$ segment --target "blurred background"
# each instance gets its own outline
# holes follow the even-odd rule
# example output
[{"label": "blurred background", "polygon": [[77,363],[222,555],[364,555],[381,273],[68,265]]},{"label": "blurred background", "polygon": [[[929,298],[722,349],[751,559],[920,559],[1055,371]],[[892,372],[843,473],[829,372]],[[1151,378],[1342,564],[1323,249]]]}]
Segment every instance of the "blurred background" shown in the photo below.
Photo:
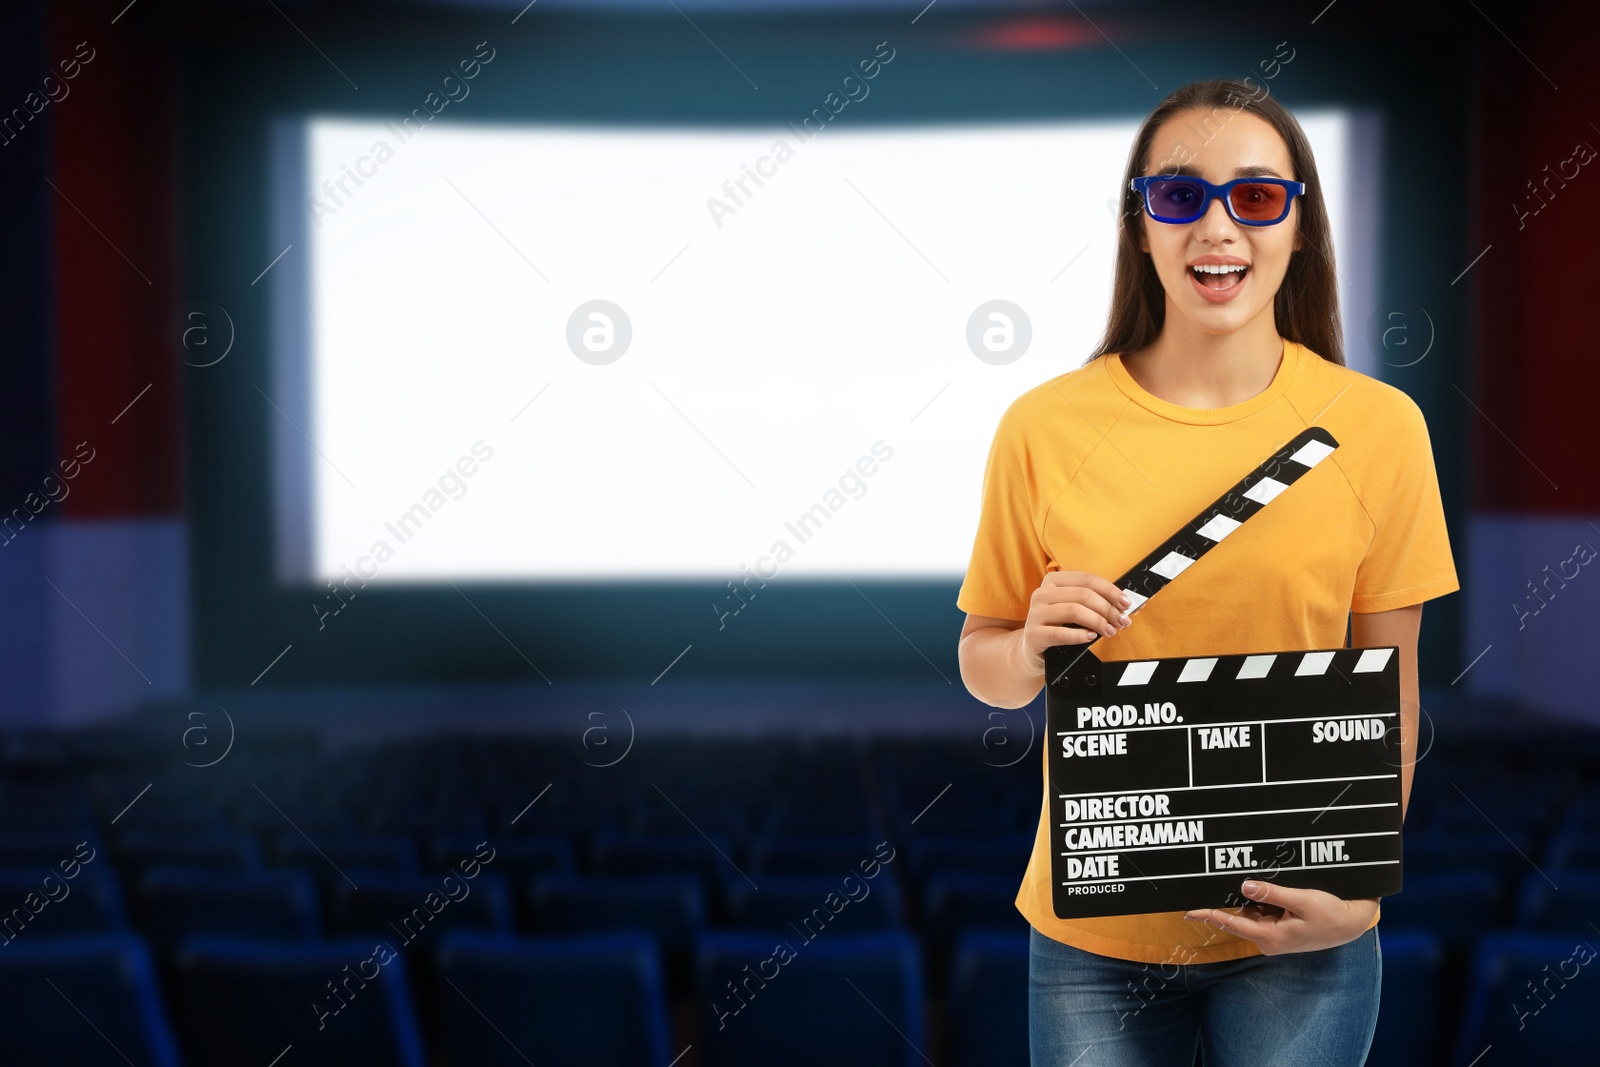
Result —
[{"label": "blurred background", "polygon": [[1000,411],[1025,389],[1083,363],[1106,318],[1121,168],[1139,118],[1171,89],[1196,78],[1247,74],[1295,111],[1312,139],[1335,228],[1349,365],[1410,393],[1430,426],[1462,591],[1427,604],[1421,644],[1422,736],[1407,829],[1405,890],[1383,904],[1384,1003],[1371,1064],[1587,1062],[1600,1005],[1600,793],[1594,660],[1600,484],[1593,471],[1594,354],[1585,255],[1597,237],[1597,15],[1590,4],[1493,0],[1206,7],[1156,0],[1063,3],[561,0],[16,0],[0,8],[0,300],[6,325],[0,414],[0,1003],[8,1062],[176,1064],[1025,1064],[1027,927],[1012,905],[1038,817],[1043,702],[1005,712],[968,696],[958,674],[956,597],[976,526],[984,459]]}]

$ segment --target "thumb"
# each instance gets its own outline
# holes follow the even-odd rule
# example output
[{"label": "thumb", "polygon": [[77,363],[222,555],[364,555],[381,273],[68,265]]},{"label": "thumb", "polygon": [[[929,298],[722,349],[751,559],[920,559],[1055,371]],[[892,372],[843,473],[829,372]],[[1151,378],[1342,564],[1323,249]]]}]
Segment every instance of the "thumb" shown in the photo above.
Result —
[{"label": "thumb", "polygon": [[1256,902],[1265,903],[1286,907],[1288,902],[1286,898],[1290,891],[1269,882],[1253,880],[1246,880],[1242,883],[1241,890],[1244,896]]},{"label": "thumb", "polygon": [[1242,883],[1241,890],[1246,897],[1255,902],[1268,904],[1280,907],[1286,911],[1303,915],[1316,904],[1319,896],[1318,891],[1279,885],[1263,880],[1247,880]]}]

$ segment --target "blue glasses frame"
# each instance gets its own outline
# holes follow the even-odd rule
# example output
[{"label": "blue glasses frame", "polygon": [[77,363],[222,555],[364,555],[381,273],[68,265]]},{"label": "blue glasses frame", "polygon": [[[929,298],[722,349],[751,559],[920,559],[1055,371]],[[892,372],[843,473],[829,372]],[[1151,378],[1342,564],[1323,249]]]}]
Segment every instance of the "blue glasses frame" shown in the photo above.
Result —
[{"label": "blue glasses frame", "polygon": [[[1152,175],[1132,178],[1129,187],[1140,194],[1145,211],[1154,220],[1170,224],[1182,224],[1194,222],[1203,217],[1214,199],[1221,199],[1230,217],[1238,224],[1252,226],[1269,226],[1282,222],[1288,215],[1296,195],[1304,195],[1306,188],[1305,182],[1269,177],[1240,177],[1218,185],[1193,175]],[[1275,218],[1267,220],[1253,220],[1242,218],[1238,213],[1231,199],[1231,192],[1235,187],[1246,184],[1279,186],[1287,190],[1282,213]],[[1159,181],[1181,181],[1191,183],[1204,191],[1201,201],[1193,215],[1179,217],[1158,215],[1153,206],[1150,193],[1150,184]]]}]

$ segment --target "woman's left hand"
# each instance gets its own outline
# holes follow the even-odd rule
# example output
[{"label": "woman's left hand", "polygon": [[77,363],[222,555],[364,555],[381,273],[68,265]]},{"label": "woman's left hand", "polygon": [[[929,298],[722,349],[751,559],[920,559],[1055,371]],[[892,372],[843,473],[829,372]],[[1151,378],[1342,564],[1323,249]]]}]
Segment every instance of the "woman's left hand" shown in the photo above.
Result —
[{"label": "woman's left hand", "polygon": [[1242,907],[1238,913],[1214,908],[1195,909],[1185,913],[1185,919],[1201,921],[1257,943],[1265,956],[1317,950],[1345,944],[1364,933],[1377,913],[1379,898],[1342,899],[1324,891],[1280,886],[1270,882],[1246,880],[1241,888],[1244,896],[1258,903]]}]

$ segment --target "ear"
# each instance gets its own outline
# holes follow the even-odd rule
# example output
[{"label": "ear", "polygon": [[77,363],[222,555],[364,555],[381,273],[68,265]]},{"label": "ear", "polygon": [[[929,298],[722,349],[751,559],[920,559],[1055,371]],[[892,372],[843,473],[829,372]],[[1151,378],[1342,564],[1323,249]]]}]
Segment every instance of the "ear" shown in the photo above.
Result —
[{"label": "ear", "polygon": [[1138,229],[1138,238],[1140,249],[1147,254],[1151,252],[1142,216],[1137,218],[1135,224]]}]

